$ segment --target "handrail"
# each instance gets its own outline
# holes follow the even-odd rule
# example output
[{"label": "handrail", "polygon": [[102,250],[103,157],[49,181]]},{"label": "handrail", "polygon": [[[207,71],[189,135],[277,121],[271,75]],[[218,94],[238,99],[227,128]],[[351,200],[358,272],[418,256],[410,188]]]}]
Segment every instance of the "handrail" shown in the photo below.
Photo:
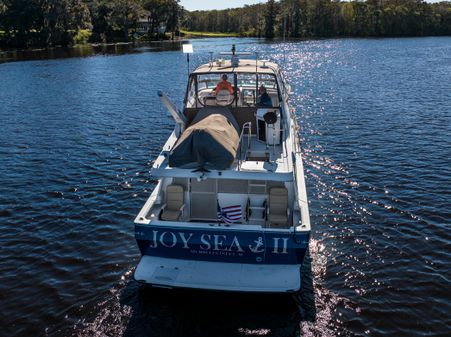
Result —
[{"label": "handrail", "polygon": [[[247,122],[243,124],[243,125],[240,136],[239,141],[240,146],[239,151],[238,166],[238,170],[240,170],[241,165],[242,161],[247,159],[247,150],[250,149],[251,141],[252,124],[251,122]],[[244,160],[242,157],[242,141],[246,128],[247,130],[247,141],[246,154]]]}]

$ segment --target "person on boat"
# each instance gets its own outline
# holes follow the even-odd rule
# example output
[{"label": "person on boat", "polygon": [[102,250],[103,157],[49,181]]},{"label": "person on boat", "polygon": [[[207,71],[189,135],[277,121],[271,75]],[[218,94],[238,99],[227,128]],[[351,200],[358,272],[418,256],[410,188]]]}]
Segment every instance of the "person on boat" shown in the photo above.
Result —
[{"label": "person on boat", "polygon": [[263,85],[261,85],[259,89],[259,95],[257,100],[257,104],[258,106],[267,107],[272,107],[272,102],[271,98],[268,94],[265,86]]},{"label": "person on boat", "polygon": [[214,90],[215,93],[217,93],[222,90],[228,90],[229,94],[233,94],[233,88],[230,82],[227,81],[228,78],[226,74],[223,74],[222,76],[222,80],[218,83]]}]

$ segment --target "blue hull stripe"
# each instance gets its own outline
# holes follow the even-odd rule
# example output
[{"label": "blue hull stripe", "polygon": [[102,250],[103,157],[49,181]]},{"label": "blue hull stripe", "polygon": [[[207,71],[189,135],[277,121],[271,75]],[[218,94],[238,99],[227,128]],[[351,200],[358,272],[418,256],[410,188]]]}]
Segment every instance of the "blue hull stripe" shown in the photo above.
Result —
[{"label": "blue hull stripe", "polygon": [[297,234],[280,232],[265,232],[245,231],[217,228],[207,229],[183,228],[142,225],[135,225],[135,236],[142,255],[163,257],[179,259],[256,264],[302,264],[308,245],[309,233],[301,233]]}]

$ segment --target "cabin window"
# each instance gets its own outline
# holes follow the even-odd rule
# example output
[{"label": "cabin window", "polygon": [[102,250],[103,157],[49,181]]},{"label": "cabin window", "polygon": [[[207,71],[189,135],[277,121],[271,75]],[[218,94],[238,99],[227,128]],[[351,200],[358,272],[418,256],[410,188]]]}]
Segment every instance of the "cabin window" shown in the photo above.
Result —
[{"label": "cabin window", "polygon": [[264,86],[266,89],[268,95],[270,96],[271,100],[272,107],[279,107],[280,103],[279,97],[279,93],[276,79],[274,75],[266,74],[259,74],[258,77],[258,87]]},{"label": "cabin window", "polygon": [[[235,88],[235,82],[238,89],[236,96],[229,99],[235,107],[254,107],[258,105],[259,97],[259,87],[263,85],[266,89],[268,94],[271,98],[273,108],[279,106],[279,95],[276,77],[272,74],[263,74],[249,73],[228,73],[228,80]],[[217,97],[213,91],[221,80],[222,73],[209,73],[207,74],[192,75],[188,89],[186,104],[186,108],[202,108],[203,106],[222,105],[217,102]]]},{"label": "cabin window", "polygon": [[241,88],[246,87],[255,88],[256,86],[256,74],[254,73],[239,73],[237,77],[238,86]]},{"label": "cabin window", "polygon": [[198,90],[201,91],[207,89],[211,89],[212,91],[221,80],[221,75],[219,74],[207,74],[205,75],[198,75],[197,80],[198,78]]},{"label": "cabin window", "polygon": [[194,77],[191,77],[187,94],[186,101],[186,106],[189,107],[195,107],[196,105],[196,89]]},{"label": "cabin window", "polygon": [[237,82],[239,90],[240,90],[239,95],[239,105],[242,106],[249,106],[247,107],[255,106],[257,97],[256,77],[256,73],[239,73],[237,76]]},{"label": "cabin window", "polygon": [[258,77],[258,84],[259,86],[263,85],[265,86],[267,90],[276,90],[277,92],[277,84],[274,75],[266,74],[259,74]]},{"label": "cabin window", "polygon": [[267,92],[270,96],[272,101],[272,106],[277,107],[279,103],[277,86],[277,82],[275,76],[271,74],[263,74],[249,73],[237,73],[237,81],[239,89],[240,89],[239,96],[238,106],[249,107],[255,107],[258,103],[260,94],[259,89],[262,85],[266,88]]}]

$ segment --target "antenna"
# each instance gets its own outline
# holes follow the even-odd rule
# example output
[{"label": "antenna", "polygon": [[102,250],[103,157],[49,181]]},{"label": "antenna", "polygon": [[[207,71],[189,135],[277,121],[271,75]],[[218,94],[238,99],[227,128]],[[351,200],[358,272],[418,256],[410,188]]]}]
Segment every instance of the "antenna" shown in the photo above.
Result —
[{"label": "antenna", "polygon": [[234,43],[232,46],[231,52],[220,52],[220,55],[230,55],[234,56],[247,55],[252,55],[252,53],[250,52],[236,52],[236,48]]},{"label": "antenna", "polygon": [[239,65],[239,56],[244,55],[250,55],[253,53],[247,52],[238,52],[237,54],[235,44],[233,44],[232,47],[231,52],[221,52],[220,55],[232,55],[231,59],[231,63],[232,67],[238,67]]},{"label": "antenna", "polygon": [[187,61],[188,71],[188,75],[189,77],[190,69],[189,62],[190,62],[189,58],[189,54],[192,54],[193,52],[193,45],[191,44],[184,44],[182,45],[183,51],[183,53],[187,54]]},{"label": "antenna", "polygon": [[255,52],[256,56],[256,64],[255,71],[257,74],[258,70],[258,58],[259,52],[257,51]]},{"label": "antenna", "polygon": [[257,95],[259,87],[258,78],[258,59],[259,51],[255,52],[256,56],[256,63],[255,67],[256,79],[256,89],[254,97],[254,102],[256,105],[257,101]]}]

